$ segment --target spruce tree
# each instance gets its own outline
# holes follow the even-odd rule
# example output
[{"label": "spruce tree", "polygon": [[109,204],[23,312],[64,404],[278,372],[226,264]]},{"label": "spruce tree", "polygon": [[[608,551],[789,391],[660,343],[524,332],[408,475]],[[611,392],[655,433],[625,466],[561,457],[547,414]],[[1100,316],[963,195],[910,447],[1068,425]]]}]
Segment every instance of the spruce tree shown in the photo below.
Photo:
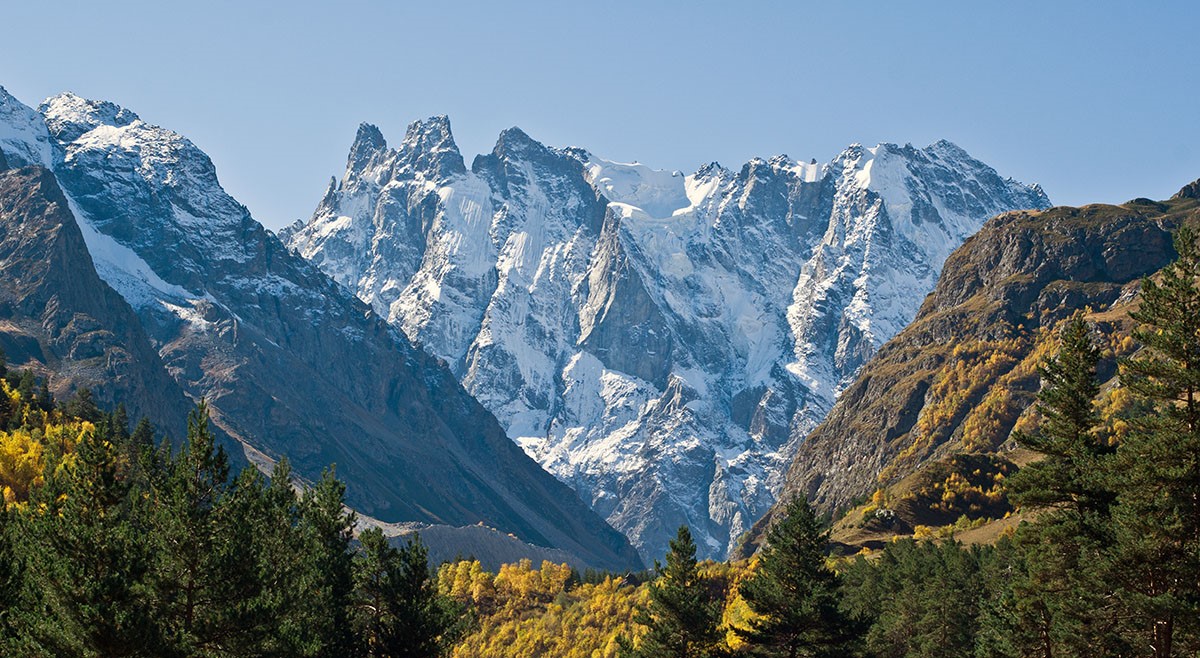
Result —
[{"label": "spruce tree", "polygon": [[155,557],[153,573],[154,599],[158,620],[164,624],[177,653],[190,656],[254,654],[253,646],[262,640],[263,625],[269,622],[252,607],[259,598],[252,511],[257,472],[247,468],[234,486],[230,484],[227,458],[210,428],[206,405],[202,401],[189,416],[187,442],[177,456],[166,458],[167,469],[155,491],[153,523],[150,537],[154,541]]},{"label": "spruce tree", "polygon": [[797,497],[787,504],[784,517],[768,533],[766,543],[752,576],[741,584],[739,592],[750,608],[758,617],[752,620],[749,628],[738,628],[734,631],[762,656],[809,657],[842,656],[850,652],[858,640],[859,627],[840,610],[839,576],[825,566],[825,549],[830,538],[805,498]]},{"label": "spruce tree", "polygon": [[146,531],[138,504],[144,489],[134,478],[134,471],[121,446],[97,430],[84,433],[75,450],[72,467],[58,471],[33,502],[46,508],[46,513],[29,515],[25,549],[30,559],[28,579],[42,605],[25,619],[32,643],[52,655],[95,656],[162,656],[164,641],[147,593],[149,560],[145,539]]},{"label": "spruce tree", "polygon": [[369,658],[436,658],[449,650],[456,613],[437,592],[429,570],[427,552],[416,535],[400,549],[393,548],[379,529],[370,529],[360,535],[362,550],[355,569],[355,585],[354,626]]},{"label": "spruce tree", "polygon": [[1114,572],[1126,586],[1123,601],[1129,612],[1144,622],[1137,644],[1158,658],[1200,652],[1200,425],[1200,251],[1196,232],[1185,226],[1174,236],[1178,259],[1161,272],[1161,281],[1144,279],[1140,309],[1130,315],[1139,323],[1133,335],[1145,348],[1122,364],[1122,381],[1137,396],[1151,405],[1154,412],[1134,420],[1132,431],[1119,447],[1116,472],[1120,498],[1115,513],[1118,554]]},{"label": "spruce tree", "polygon": [[1014,436],[1018,444],[1042,454],[1043,458],[1023,468],[1008,481],[1007,485],[1014,502],[1030,508],[1047,508],[1068,513],[1096,532],[1106,524],[1109,509],[1114,497],[1110,485],[1104,481],[1107,459],[1116,451],[1097,431],[1100,425],[1099,415],[1093,403],[1099,392],[1096,370],[1101,354],[1093,342],[1090,328],[1080,312],[1069,319],[1060,332],[1061,348],[1057,355],[1038,367],[1043,382],[1036,408],[1042,420],[1034,433],[1017,432]]},{"label": "spruce tree", "polygon": [[700,575],[696,558],[696,548],[688,526],[680,526],[676,539],[670,541],[665,567],[657,564],[658,578],[649,585],[649,600],[645,608],[638,611],[634,622],[648,629],[634,650],[625,642],[622,654],[642,658],[699,658],[722,655],[721,635],[718,628],[721,617],[721,600],[710,590],[710,584]]}]

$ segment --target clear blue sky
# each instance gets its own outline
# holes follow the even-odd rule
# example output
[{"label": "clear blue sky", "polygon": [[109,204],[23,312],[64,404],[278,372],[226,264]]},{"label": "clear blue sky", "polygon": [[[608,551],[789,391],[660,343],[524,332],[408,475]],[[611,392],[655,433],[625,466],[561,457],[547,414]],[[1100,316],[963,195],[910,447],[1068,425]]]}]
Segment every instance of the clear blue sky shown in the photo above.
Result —
[{"label": "clear blue sky", "polygon": [[712,159],[734,167],[752,157],[786,153],[798,159],[828,160],[849,143],[954,141],[1007,176],[1042,184],[1056,203],[1117,202],[1137,196],[1166,197],[1200,174],[1200,7],[1198,2],[752,2],[454,2],[312,1],[272,2],[5,2],[0,85],[30,105],[62,90],[121,103],[151,122],[182,132],[212,156],[227,189],[272,228],[309,215],[331,174],[340,176],[356,126],[361,120],[376,123],[394,144],[412,119],[447,113],[465,157],[490,150],[499,131],[515,124],[546,144],[583,146],[603,157],[689,171]]}]

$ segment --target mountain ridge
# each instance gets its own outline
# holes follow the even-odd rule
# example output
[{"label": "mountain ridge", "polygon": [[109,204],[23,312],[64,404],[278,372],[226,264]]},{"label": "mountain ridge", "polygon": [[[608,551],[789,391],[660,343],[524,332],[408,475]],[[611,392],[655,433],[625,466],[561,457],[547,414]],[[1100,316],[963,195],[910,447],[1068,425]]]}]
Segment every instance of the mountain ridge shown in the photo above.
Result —
[{"label": "mountain ridge", "polygon": [[469,525],[482,521],[536,544],[565,549],[598,568],[637,567],[640,563],[629,544],[509,441],[487,411],[470,398],[438,360],[425,354],[309,263],[294,256],[221,187],[211,160],[185,137],[142,121],[118,106],[65,94],[48,99],[36,113],[3,92],[0,97],[0,150],[43,159],[65,191],[100,276],[132,305],[169,373],[191,398],[207,398],[216,423],[258,452],[255,463],[288,455],[299,476],[312,480],[331,462],[349,485],[347,503],[384,520]]},{"label": "mountain ridge", "polygon": [[[908,146],[853,147],[827,165],[802,164],[783,157],[751,160],[735,172],[712,164],[689,176],[598,159],[584,148],[547,148],[516,127],[501,133],[492,152],[478,156],[464,171],[445,116],[411,123],[401,144],[391,149],[377,128],[364,123],[351,146],[344,175],[332,182],[310,220],[282,230],[279,236],[422,346],[446,361],[468,390],[499,417],[511,437],[633,540],[646,558],[658,557],[677,526],[687,522],[699,534],[702,555],[719,557],[770,503],[787,456],[878,342],[907,323],[940,267],[940,259],[995,211],[1049,205],[1043,192],[1002,178],[946,141],[919,150]],[[872,297],[892,301],[872,309]]]}]

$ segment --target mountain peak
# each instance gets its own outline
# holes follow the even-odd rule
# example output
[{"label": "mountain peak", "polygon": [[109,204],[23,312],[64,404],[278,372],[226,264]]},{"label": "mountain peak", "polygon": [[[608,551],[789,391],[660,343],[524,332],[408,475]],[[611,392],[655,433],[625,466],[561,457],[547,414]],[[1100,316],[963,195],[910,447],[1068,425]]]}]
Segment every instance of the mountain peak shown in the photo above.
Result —
[{"label": "mountain peak", "polygon": [[427,119],[412,122],[407,128],[400,150],[402,161],[417,169],[432,171],[436,177],[443,178],[455,174],[465,173],[466,169],[462,156],[453,138],[449,118],[445,115],[437,115]]},{"label": "mountain peak", "polygon": [[60,141],[71,142],[93,129],[103,125],[118,127],[127,126],[141,119],[135,113],[111,102],[86,99],[71,92],[65,92],[46,99],[38,108],[43,115],[50,132]]},{"label": "mountain peak", "polygon": [[939,139],[924,150],[930,153],[945,157],[949,157],[957,159],[973,159],[966,151],[956,144],[946,139]]},{"label": "mountain peak", "polygon": [[49,134],[41,116],[0,87],[0,149],[4,150],[6,163],[12,167],[33,164],[49,167],[53,160],[53,148]]},{"label": "mountain peak", "polygon": [[698,168],[694,175],[695,178],[700,179],[705,179],[714,176],[719,176],[729,172],[717,161],[711,161]]},{"label": "mountain peak", "polygon": [[381,131],[375,125],[364,122],[359,125],[357,132],[348,157],[347,168],[353,170],[358,170],[364,167],[369,160],[376,154],[387,149],[387,143]]},{"label": "mountain peak", "polygon": [[1186,185],[1177,193],[1172,198],[1173,200],[1182,199],[1200,199],[1200,179],[1199,179]]},{"label": "mountain peak", "polygon": [[499,136],[494,151],[498,153],[517,153],[532,150],[539,151],[548,149],[544,144],[533,138],[516,125],[502,131]]},{"label": "mountain peak", "polygon": [[457,149],[453,139],[450,122],[448,115],[436,115],[423,120],[412,121],[408,126],[404,140],[405,143],[422,143],[434,145],[443,145]]}]

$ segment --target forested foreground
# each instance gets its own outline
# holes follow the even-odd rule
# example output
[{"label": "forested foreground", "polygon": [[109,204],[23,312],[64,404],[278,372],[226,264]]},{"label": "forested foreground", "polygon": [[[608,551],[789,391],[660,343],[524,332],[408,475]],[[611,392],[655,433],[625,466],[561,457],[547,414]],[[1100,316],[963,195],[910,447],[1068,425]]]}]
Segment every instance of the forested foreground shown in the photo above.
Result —
[{"label": "forested foreground", "polygon": [[1185,230],[1177,237],[1178,262],[1144,285],[1134,335],[1141,348],[1120,363],[1120,383],[1131,399],[1117,423],[1097,412],[1100,335],[1079,314],[1060,332],[1058,353],[1043,364],[1035,427],[1013,438],[1043,457],[1002,480],[1003,493],[1029,520],[990,546],[966,547],[954,541],[895,541],[876,554],[830,558],[827,527],[804,500],[793,501],[753,560],[732,564],[698,563],[689,529],[681,528],[665,561],[653,574],[578,574],[565,565],[510,564],[491,574],[470,558],[432,568],[418,540],[393,549],[377,530],[353,538],[354,517],[342,507],[343,487],[330,472],[299,494],[284,461],[269,479],[249,468],[233,476],[199,405],[181,445],[158,439],[144,421],[132,428],[121,409],[105,414],[85,392],[61,405],[30,372],[0,372],[0,475],[5,503],[0,525],[0,654],[18,656],[439,656],[688,657],[741,655],[923,657],[1200,656],[1200,259],[1194,234]]},{"label": "forested foreground", "polygon": [[439,597],[419,540],[393,549],[378,530],[365,532],[353,543],[354,516],[343,508],[343,486],[330,472],[298,495],[286,462],[279,463],[269,480],[251,467],[232,477],[225,453],[215,443],[203,403],[191,415],[186,440],[180,447],[155,439],[151,426],[143,421],[131,430],[122,408],[108,415],[96,407],[87,391],[60,406],[29,372],[10,372],[0,382],[0,474],[6,510],[0,516],[0,656],[433,656],[446,649],[467,616],[450,598]]}]

